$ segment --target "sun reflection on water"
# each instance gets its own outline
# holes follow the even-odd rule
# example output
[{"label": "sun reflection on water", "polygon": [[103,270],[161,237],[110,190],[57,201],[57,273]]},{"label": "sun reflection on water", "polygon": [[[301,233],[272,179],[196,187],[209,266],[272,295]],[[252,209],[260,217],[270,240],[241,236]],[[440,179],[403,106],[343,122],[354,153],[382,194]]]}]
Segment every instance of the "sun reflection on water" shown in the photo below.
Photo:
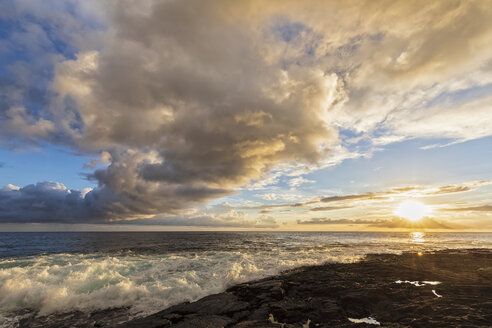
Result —
[{"label": "sun reflection on water", "polygon": [[410,234],[411,242],[418,243],[423,243],[427,240],[424,239],[425,235],[423,232],[413,232],[411,233]]}]

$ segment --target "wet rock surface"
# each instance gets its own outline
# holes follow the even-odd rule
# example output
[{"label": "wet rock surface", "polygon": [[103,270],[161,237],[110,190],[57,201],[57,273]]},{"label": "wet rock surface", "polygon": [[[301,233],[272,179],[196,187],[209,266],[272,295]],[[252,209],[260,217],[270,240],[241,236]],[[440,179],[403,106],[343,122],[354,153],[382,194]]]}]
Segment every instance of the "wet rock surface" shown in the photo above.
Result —
[{"label": "wet rock surface", "polygon": [[[21,327],[206,327],[214,328],[223,327],[247,328],[258,327],[376,327],[370,324],[352,322],[348,319],[374,318],[383,327],[492,327],[492,250],[452,250],[433,253],[393,255],[370,255],[361,262],[349,264],[331,264],[295,269],[278,276],[234,286],[223,293],[208,296],[192,303],[182,303],[149,316],[128,321],[125,309],[108,310],[88,315],[74,313],[55,317],[28,318],[21,323]],[[394,283],[398,280],[407,281],[440,281],[437,285],[427,284],[419,287],[409,283]],[[437,298],[433,290],[443,297]],[[112,318],[109,322],[100,318]]]}]

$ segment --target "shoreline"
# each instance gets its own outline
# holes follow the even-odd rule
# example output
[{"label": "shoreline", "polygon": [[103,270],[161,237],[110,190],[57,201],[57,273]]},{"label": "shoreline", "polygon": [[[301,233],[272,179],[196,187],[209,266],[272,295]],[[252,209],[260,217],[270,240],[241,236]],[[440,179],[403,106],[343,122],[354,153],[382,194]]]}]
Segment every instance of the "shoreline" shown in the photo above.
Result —
[{"label": "shoreline", "polygon": [[129,321],[126,309],[110,309],[91,314],[73,313],[65,315],[22,320],[20,327],[191,327],[234,327],[238,328],[261,327],[281,327],[285,328],[304,327],[376,327],[429,327],[491,327],[492,320],[492,249],[454,249],[427,253],[405,253],[401,255],[383,254],[370,254],[360,261],[353,263],[334,263],[312,266],[306,266],[286,271],[278,275],[233,286],[221,293],[210,295],[191,303],[187,302],[175,305],[154,314]]}]

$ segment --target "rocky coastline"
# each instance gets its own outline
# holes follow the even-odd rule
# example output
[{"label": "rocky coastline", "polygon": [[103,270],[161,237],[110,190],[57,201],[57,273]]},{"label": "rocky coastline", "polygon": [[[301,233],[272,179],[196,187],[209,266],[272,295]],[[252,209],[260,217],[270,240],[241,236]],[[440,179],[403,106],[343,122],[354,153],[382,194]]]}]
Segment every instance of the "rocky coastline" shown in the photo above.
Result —
[{"label": "rocky coastline", "polygon": [[405,253],[401,255],[391,255],[387,254],[369,255],[362,261],[348,264],[336,263],[294,269],[277,276],[233,286],[221,293],[205,297],[195,302],[179,304],[149,316],[120,323],[123,309],[105,311],[86,318],[82,324],[80,320],[69,322],[77,316],[42,321],[42,318],[21,322],[21,327],[107,327],[107,316],[114,316],[111,326],[123,328],[139,327],[254,328],[361,327],[492,327],[492,250],[471,249],[467,250],[449,250],[431,253]]}]

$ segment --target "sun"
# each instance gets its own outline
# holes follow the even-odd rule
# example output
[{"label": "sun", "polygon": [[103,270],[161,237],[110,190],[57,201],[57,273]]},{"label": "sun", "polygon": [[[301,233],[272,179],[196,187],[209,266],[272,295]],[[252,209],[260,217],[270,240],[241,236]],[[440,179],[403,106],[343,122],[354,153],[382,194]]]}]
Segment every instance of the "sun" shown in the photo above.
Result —
[{"label": "sun", "polygon": [[399,204],[398,208],[395,210],[394,214],[398,216],[402,217],[411,221],[417,221],[428,214],[430,211],[429,207],[417,201],[407,200]]}]

